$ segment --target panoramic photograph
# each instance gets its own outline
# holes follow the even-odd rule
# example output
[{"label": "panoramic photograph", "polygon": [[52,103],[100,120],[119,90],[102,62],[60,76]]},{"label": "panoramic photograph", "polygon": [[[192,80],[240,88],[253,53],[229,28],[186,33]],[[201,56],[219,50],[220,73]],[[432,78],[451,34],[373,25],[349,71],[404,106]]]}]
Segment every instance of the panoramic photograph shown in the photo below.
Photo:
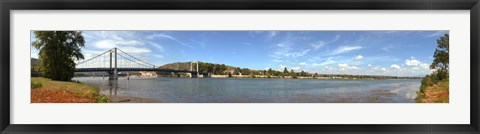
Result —
[{"label": "panoramic photograph", "polygon": [[103,31],[90,30],[86,31],[31,31],[30,39],[31,71],[31,103],[449,103],[449,30],[406,30],[336,31],[275,31],[271,30],[221,31],[143,31],[134,30],[118,31]]}]

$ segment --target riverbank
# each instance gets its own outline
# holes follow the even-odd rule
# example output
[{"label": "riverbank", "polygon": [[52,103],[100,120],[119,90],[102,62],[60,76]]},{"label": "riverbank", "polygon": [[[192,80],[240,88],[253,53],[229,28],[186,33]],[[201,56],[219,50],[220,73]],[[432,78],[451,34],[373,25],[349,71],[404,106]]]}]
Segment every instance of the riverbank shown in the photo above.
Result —
[{"label": "riverbank", "polygon": [[31,103],[103,103],[110,102],[109,98],[103,95],[99,95],[99,90],[97,87],[82,83],[72,82],[56,81],[40,77],[31,77]]},{"label": "riverbank", "polygon": [[424,91],[423,92],[419,92],[418,95],[417,102],[422,103],[449,103],[449,82],[448,80],[446,81],[439,82],[430,86],[426,87]]},{"label": "riverbank", "polygon": [[161,101],[160,100],[145,98],[136,97],[128,96],[113,96],[109,97],[111,101],[111,103],[161,103]]}]

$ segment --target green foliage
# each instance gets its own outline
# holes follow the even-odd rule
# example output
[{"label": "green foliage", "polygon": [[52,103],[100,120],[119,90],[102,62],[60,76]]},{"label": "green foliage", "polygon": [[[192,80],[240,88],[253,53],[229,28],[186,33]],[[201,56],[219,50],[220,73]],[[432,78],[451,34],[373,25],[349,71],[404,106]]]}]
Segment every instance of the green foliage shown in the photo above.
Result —
[{"label": "green foliage", "polygon": [[231,78],[232,77],[232,73],[230,72],[228,72],[228,77]]},{"label": "green foliage", "polygon": [[285,67],[283,72],[283,76],[288,76],[289,72],[287,68],[288,67]]},{"label": "green foliage", "polygon": [[267,78],[271,78],[271,75],[269,74],[267,74]]},{"label": "green foliage", "polygon": [[42,87],[42,83],[38,82],[33,82],[32,80],[31,85],[31,89],[38,88]]},{"label": "green foliage", "polygon": [[105,95],[99,95],[99,97],[98,95],[96,99],[97,103],[108,103],[112,101]]},{"label": "green foliage", "polygon": [[291,69],[290,74],[290,76],[294,79],[298,78],[297,77],[296,71],[295,73],[293,69]]},{"label": "green foliage", "polygon": [[308,75],[307,74],[306,72],[302,70],[300,73],[300,76],[304,77]]},{"label": "green foliage", "polygon": [[439,83],[440,82],[444,82],[449,80],[447,79],[443,79],[443,77],[438,75],[441,75],[437,72],[434,72],[430,75],[424,76],[426,77],[422,79],[420,89],[420,93],[425,93],[425,89],[426,91],[427,87],[432,86],[435,84]]},{"label": "green foliage", "polygon": [[[229,68],[224,64],[219,64],[207,63],[199,62],[199,72],[206,73],[212,73],[216,75],[221,75],[225,74],[225,71]],[[234,70],[237,71],[239,70]],[[239,72],[234,72],[237,73]]]},{"label": "green foliage", "polygon": [[257,77],[253,74],[251,74],[251,78],[255,78]]},{"label": "green foliage", "polygon": [[247,68],[245,68],[241,69],[242,76],[243,75],[250,75],[251,74],[251,70]]},{"label": "green foliage", "polygon": [[270,67],[267,72],[268,75],[272,75],[273,73],[272,69]]},{"label": "green foliage", "polygon": [[80,31],[35,31],[34,33],[37,40],[31,44],[33,47],[39,50],[39,54],[40,70],[42,70],[42,76],[54,80],[69,81],[74,76],[75,60],[79,60],[84,58],[81,52],[80,48],[84,47],[85,41]]},{"label": "green foliage", "polygon": [[437,76],[441,78],[439,79],[448,79],[449,74],[448,69],[449,71],[449,34],[445,34],[442,38],[441,36],[440,39],[437,39],[437,44],[438,44],[433,56],[435,58],[430,66],[431,69],[436,69],[437,73]]}]

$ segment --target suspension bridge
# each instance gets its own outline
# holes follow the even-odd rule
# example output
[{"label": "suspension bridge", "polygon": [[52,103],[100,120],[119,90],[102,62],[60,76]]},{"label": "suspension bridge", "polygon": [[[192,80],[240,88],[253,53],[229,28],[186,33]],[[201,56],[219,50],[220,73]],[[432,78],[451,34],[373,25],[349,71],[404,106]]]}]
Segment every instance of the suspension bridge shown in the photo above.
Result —
[{"label": "suspension bridge", "polygon": [[[193,62],[191,64],[190,70],[183,70],[167,69],[155,68],[159,67],[139,59],[117,48],[113,48],[93,57],[76,63],[75,72],[107,72],[109,75],[109,79],[118,79],[118,72],[139,71],[145,71],[168,72],[177,72],[190,73],[192,78],[197,78],[200,74],[198,71],[198,62]],[[194,63],[196,63],[196,68],[192,67]],[[201,74],[205,75],[204,73]]]}]

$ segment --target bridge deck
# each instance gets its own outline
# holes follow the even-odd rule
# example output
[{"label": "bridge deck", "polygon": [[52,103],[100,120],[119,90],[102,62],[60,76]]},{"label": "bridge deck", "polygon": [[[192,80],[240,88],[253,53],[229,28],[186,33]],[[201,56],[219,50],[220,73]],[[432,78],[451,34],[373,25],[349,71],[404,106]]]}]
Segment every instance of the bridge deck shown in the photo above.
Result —
[{"label": "bridge deck", "polygon": [[[152,71],[169,72],[181,72],[192,73],[196,73],[195,71],[181,70],[168,69],[152,68],[117,68],[117,71],[121,72],[122,71]],[[106,72],[110,71],[114,71],[114,68],[75,68],[74,72],[100,72],[104,71]]]}]

